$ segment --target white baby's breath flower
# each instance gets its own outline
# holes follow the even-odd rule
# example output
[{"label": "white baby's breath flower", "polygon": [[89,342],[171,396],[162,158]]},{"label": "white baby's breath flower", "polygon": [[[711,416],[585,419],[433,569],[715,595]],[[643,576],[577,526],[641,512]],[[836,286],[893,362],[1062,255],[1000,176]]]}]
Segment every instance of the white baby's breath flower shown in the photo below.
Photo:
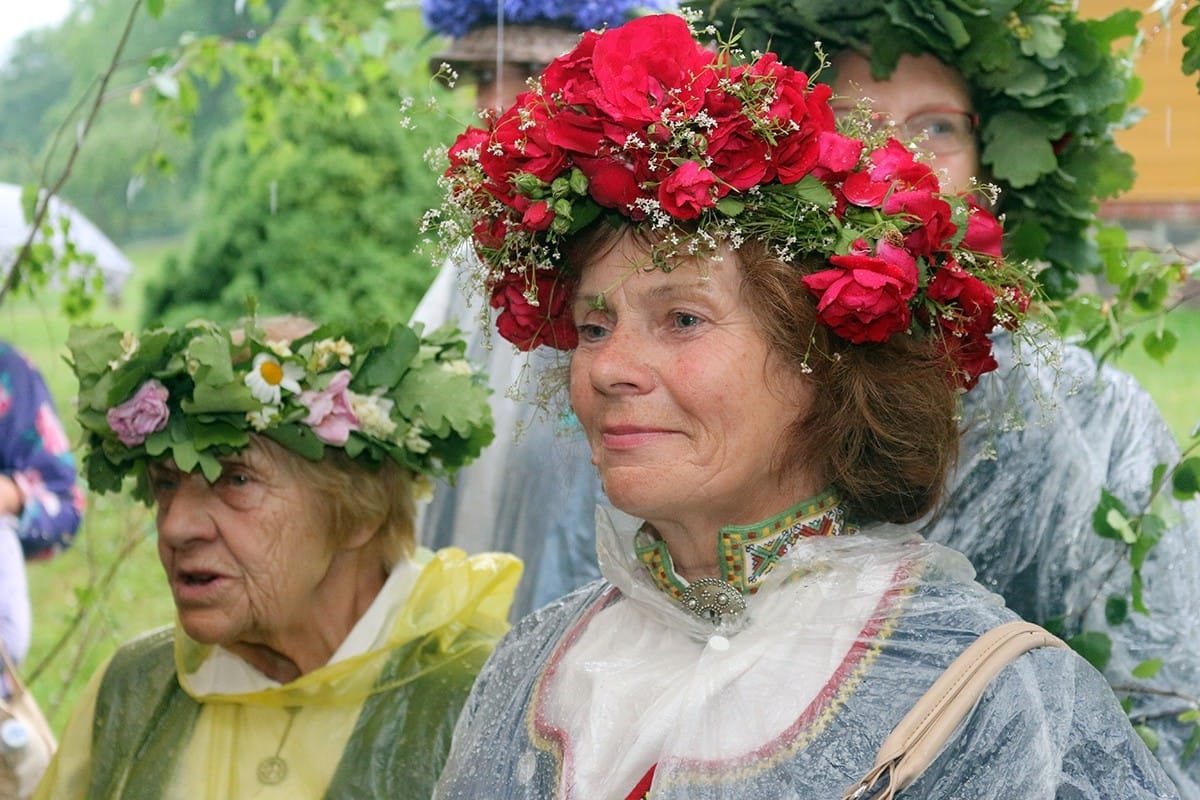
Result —
[{"label": "white baby's breath flower", "polygon": [[251,411],[246,413],[246,417],[247,421],[256,431],[261,432],[270,427],[278,416],[280,410],[278,406],[265,405],[257,411]]},{"label": "white baby's breath flower", "polygon": [[426,453],[430,450],[431,444],[422,434],[424,426],[422,421],[418,417],[404,434],[401,444],[405,449],[413,453],[418,454]]},{"label": "white baby's breath flower", "polygon": [[447,372],[454,375],[471,376],[474,372],[470,363],[463,359],[456,359],[447,361],[441,363],[441,368]]},{"label": "white baby's breath flower", "polygon": [[332,361],[336,358],[338,362],[344,366],[349,366],[351,359],[354,354],[354,347],[342,336],[339,340],[323,339],[313,343],[313,362],[315,371],[321,371],[327,368]]},{"label": "white baby's breath flower", "polygon": [[140,347],[140,341],[136,334],[131,331],[127,331],[123,333],[121,341],[121,353],[120,357],[108,362],[110,369],[116,369],[123,364],[129,361],[138,351]]},{"label": "white baby's breath flower", "polygon": [[412,486],[412,493],[414,501],[420,503],[427,502],[433,499],[435,485],[431,479],[424,475],[417,475],[413,477]]},{"label": "white baby's breath flower", "polygon": [[392,400],[376,395],[363,395],[352,392],[348,392],[351,409],[358,418],[362,427],[363,432],[372,437],[386,440],[391,438],[395,431],[397,426],[390,416],[394,405]]}]

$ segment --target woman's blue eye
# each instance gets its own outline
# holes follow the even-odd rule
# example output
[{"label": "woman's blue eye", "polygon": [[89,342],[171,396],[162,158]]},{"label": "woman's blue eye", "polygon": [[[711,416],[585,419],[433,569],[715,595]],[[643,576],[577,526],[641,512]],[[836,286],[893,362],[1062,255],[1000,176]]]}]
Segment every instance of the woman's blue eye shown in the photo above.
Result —
[{"label": "woman's blue eye", "polygon": [[589,340],[593,340],[604,336],[605,330],[602,326],[595,324],[584,323],[577,325],[577,331],[580,338]]},{"label": "woman's blue eye", "polygon": [[700,317],[696,315],[684,312],[677,312],[673,315],[676,326],[684,328],[693,327],[697,325],[702,321]]}]

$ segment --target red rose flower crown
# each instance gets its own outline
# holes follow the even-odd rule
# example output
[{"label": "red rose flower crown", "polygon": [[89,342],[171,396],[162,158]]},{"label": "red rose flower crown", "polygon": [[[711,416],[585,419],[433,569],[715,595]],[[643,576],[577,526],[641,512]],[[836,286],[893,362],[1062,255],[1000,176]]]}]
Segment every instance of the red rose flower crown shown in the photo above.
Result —
[{"label": "red rose flower crown", "polygon": [[661,15],[638,18],[614,30],[585,32],[577,48],[554,61],[510,109],[461,134],[448,152],[444,204],[427,215],[425,225],[447,243],[470,239],[480,260],[476,279],[496,310],[499,333],[524,351],[543,345],[572,350],[578,342],[569,308],[573,286],[559,245],[604,214],[654,232],[653,264],[667,265],[672,257],[707,253],[757,237],[790,262],[826,261],[829,267],[798,279],[817,300],[818,321],[851,343],[869,345],[899,334],[935,335],[957,365],[955,380],[966,389],[995,367],[989,335],[998,324],[1014,327],[1027,308],[1033,274],[1024,266],[1001,259],[1001,224],[970,197],[942,194],[932,168],[901,143],[851,120],[840,133],[829,103],[831,89],[784,65],[770,52],[745,64],[731,46],[714,53],[700,44],[682,17]]}]

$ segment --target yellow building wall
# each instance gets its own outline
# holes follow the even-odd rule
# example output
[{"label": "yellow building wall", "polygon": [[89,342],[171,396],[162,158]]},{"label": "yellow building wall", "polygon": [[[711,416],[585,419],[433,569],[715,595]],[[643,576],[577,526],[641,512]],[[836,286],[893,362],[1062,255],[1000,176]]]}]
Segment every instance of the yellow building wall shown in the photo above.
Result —
[{"label": "yellow building wall", "polygon": [[[1200,213],[1200,91],[1197,87],[1197,75],[1184,76],[1181,69],[1183,29],[1179,22],[1182,11],[1178,2],[1168,24],[1161,26],[1159,14],[1147,14],[1143,24],[1146,41],[1135,70],[1144,83],[1137,104],[1146,110],[1144,118],[1131,128],[1117,133],[1118,144],[1134,157],[1137,177],[1134,187],[1117,201],[1120,205],[1165,204],[1176,206],[1172,212],[1162,208],[1163,216],[1196,218]],[[1080,16],[1102,18],[1123,8],[1149,9],[1152,0],[1144,0],[1144,7],[1116,0],[1078,0]]]}]

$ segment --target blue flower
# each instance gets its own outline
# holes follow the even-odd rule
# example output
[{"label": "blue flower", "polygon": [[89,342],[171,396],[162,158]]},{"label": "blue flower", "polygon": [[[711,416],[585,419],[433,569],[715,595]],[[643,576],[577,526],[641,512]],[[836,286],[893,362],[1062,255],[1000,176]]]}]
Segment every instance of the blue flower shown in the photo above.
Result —
[{"label": "blue flower", "polygon": [[[676,8],[675,0],[583,0],[579,2],[566,2],[562,0],[503,0],[504,21],[511,24],[544,24],[568,27],[581,31],[601,27],[616,27],[631,18],[645,13],[672,11]],[[441,35],[456,38],[475,28],[496,23],[496,0],[422,0],[422,12],[426,26]]]}]

